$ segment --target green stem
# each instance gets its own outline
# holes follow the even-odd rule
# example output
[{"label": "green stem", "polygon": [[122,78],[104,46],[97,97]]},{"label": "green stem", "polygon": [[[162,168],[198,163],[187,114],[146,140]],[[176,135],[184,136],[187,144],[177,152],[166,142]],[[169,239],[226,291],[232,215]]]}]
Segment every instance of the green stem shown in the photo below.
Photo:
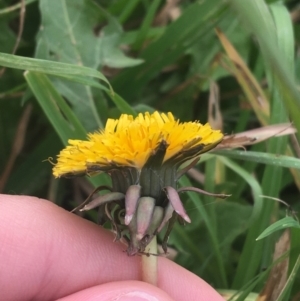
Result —
[{"label": "green stem", "polygon": [[141,262],[142,268],[141,266],[142,272],[142,281],[149,283],[153,285],[157,286],[157,238],[155,235],[152,240],[146,249],[147,249],[147,254],[143,254],[142,257]]}]

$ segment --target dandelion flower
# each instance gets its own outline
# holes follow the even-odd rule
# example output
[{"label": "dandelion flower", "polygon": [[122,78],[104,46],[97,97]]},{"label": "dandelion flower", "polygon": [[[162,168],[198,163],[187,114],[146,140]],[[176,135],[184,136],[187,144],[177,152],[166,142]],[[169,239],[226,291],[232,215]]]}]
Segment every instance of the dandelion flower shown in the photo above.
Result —
[{"label": "dandelion flower", "polygon": [[[88,210],[98,207],[103,217],[103,222],[110,220],[117,234],[117,238],[124,237],[128,239],[129,246],[127,252],[130,256],[139,252],[143,252],[150,241],[167,223],[171,226],[179,217],[189,223],[190,220],[184,209],[177,190],[177,182],[180,176],[190,168],[193,164],[182,170],[178,170],[182,163],[192,159],[195,164],[201,154],[214,148],[223,139],[223,134],[218,130],[213,130],[208,123],[203,125],[197,121],[193,122],[181,122],[175,119],[171,112],[166,114],[157,112],[140,114],[135,119],[132,115],[122,114],[119,119],[108,119],[104,129],[94,133],[89,134],[87,141],[77,140],[68,140],[69,145],[61,151],[53,168],[54,177],[64,177],[82,175],[93,175],[104,171],[111,177],[112,183],[111,192],[97,197],[80,210]],[[165,237],[163,244],[165,251],[167,238]],[[99,187],[96,192],[103,188]]]}]

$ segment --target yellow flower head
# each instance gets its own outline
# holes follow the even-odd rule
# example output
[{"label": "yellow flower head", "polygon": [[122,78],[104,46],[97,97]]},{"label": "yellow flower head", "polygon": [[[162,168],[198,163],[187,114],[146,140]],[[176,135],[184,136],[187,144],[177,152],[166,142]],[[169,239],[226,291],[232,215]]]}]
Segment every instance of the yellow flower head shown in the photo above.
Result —
[{"label": "yellow flower head", "polygon": [[[178,218],[182,221],[191,222],[179,197],[179,192],[192,190],[203,194],[202,190],[192,187],[177,188],[178,180],[197,160],[178,171],[179,166],[184,162],[214,148],[223,139],[223,134],[217,130],[212,130],[209,124],[202,125],[198,122],[181,122],[175,119],[171,113],[166,114],[155,112],[151,113],[140,114],[135,118],[130,115],[124,114],[118,119],[108,119],[104,129],[88,135],[88,140],[69,140],[69,145],[61,151],[53,170],[53,174],[57,177],[98,173],[102,171],[107,172],[111,179],[111,186],[99,186],[92,193],[76,210],[86,211],[99,207],[100,224],[110,221],[116,233],[116,240],[125,237],[128,242],[127,255],[134,255],[143,252],[154,236],[158,233],[168,224],[168,229],[163,239],[162,246],[166,253],[168,236],[174,223]],[[99,195],[92,200],[93,196],[103,190],[107,190],[111,192]],[[222,198],[226,195],[214,195]]]},{"label": "yellow flower head", "polygon": [[155,153],[159,145],[164,141],[166,145],[166,151],[163,160],[165,162],[173,158],[184,157],[185,153],[188,158],[194,157],[215,147],[223,139],[223,134],[218,130],[212,130],[208,123],[204,125],[198,122],[181,122],[175,119],[172,113],[165,114],[156,112],[152,114],[147,112],[143,114],[141,112],[135,119],[132,115],[122,114],[119,119],[108,119],[104,129],[88,135],[88,141],[76,140],[69,140],[69,145],[59,153],[57,162],[53,169],[53,173],[55,177],[75,175],[80,175],[107,170],[118,167],[132,167],[141,170],[151,155]]}]

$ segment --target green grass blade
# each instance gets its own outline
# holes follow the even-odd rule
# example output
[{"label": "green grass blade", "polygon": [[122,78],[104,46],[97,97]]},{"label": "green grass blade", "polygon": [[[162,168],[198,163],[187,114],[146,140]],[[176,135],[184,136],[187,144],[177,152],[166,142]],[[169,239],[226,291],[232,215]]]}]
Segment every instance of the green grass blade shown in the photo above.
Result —
[{"label": "green grass blade", "polygon": [[291,75],[295,74],[294,73],[294,66],[295,50],[294,31],[292,22],[290,14],[287,8],[281,3],[275,3],[269,6],[269,7],[274,20],[276,26],[277,38],[278,43],[281,50],[284,55],[284,59],[287,63],[288,70],[289,70]]},{"label": "green grass blade", "polygon": [[[238,289],[250,281],[257,270],[257,266],[260,261],[260,257],[256,256],[253,252],[253,244],[257,236],[257,235],[249,231],[242,252],[242,254],[239,260],[238,271],[243,267],[242,276],[240,274],[239,277],[243,278],[238,282],[238,286],[236,283],[239,279],[237,281],[237,276],[235,275],[233,286],[233,288]],[[251,223],[252,227],[257,223],[263,207],[262,198],[261,199],[262,190],[260,186],[254,177],[245,170],[231,160],[224,157],[220,157],[220,159],[227,167],[231,169],[238,174],[250,185],[252,192],[254,201],[254,205],[252,214],[248,222]],[[258,250],[262,250],[262,245],[259,241],[254,245]]]},{"label": "green grass blade", "polygon": [[5,67],[18,69],[38,72],[48,74],[60,76],[66,75],[73,76],[79,76],[94,77],[99,79],[105,82],[110,88],[112,90],[110,84],[104,75],[100,72],[94,69],[82,66],[45,60],[23,57],[4,53],[0,53],[0,65]]},{"label": "green grass blade", "polygon": [[[210,237],[214,254],[216,258],[218,265],[218,277],[216,278],[220,287],[228,287],[228,285],[226,275],[225,266],[220,250],[220,246],[218,242],[218,238],[216,232],[211,225],[212,223],[211,219],[206,210],[204,206],[199,206],[199,201],[200,203],[199,197],[194,193],[190,192],[186,192],[189,197],[193,202],[198,210],[199,214],[203,220],[208,230]],[[189,181],[187,177],[183,176],[179,181],[180,185],[184,187],[191,186],[192,186],[191,182]],[[202,257],[200,254],[199,259],[200,261]]]},{"label": "green grass blade", "polygon": [[248,222],[251,224],[256,221],[259,216],[260,213],[262,208],[262,201],[261,199],[262,191],[260,186],[256,179],[245,170],[237,164],[229,159],[228,159],[224,157],[218,156],[221,162],[240,176],[246,181],[251,188],[254,200],[254,205],[252,214]]},{"label": "green grass blade", "polygon": [[155,16],[157,10],[161,2],[161,0],[155,0],[151,2],[150,6],[144,19],[140,29],[136,37],[136,39],[133,45],[133,49],[140,49],[144,42],[147,37],[147,34],[150,29],[152,23]]},{"label": "green grass blade", "polygon": [[128,19],[132,12],[135,8],[137,5],[139,1],[140,0],[132,0],[129,2],[127,1],[128,4],[126,5],[126,9],[122,11],[122,13],[119,18],[119,20],[121,23],[125,23],[127,19]]},{"label": "green grass blade", "polygon": [[230,0],[229,2],[236,11],[247,27],[256,37],[264,54],[265,59],[269,66],[272,66],[272,70],[274,71],[274,77],[276,85],[279,87],[286,107],[298,131],[298,140],[300,137],[300,120],[299,116],[300,106],[300,96],[295,81],[294,76],[290,71],[288,62],[283,53],[279,48],[277,42],[274,23],[272,25],[270,12],[264,1],[260,0],[245,1],[235,0]]},{"label": "green grass blade", "polygon": [[290,168],[300,169],[300,159],[288,156],[268,153],[262,152],[249,151],[231,150],[219,150],[212,152],[213,154],[220,155],[231,158],[241,160],[259,163],[275,166]]},{"label": "green grass blade", "polygon": [[137,115],[137,112],[123,99],[120,95],[116,93],[112,94],[109,90],[106,90],[107,95],[109,96],[119,110],[123,113],[129,114],[135,116]]},{"label": "green grass blade", "polygon": [[256,240],[259,240],[264,238],[268,236],[277,231],[282,230],[286,228],[300,228],[299,222],[297,222],[294,218],[290,217],[286,217],[280,220],[279,220],[271,225],[267,228],[258,236]]},{"label": "green grass blade", "polygon": [[[275,40],[278,45],[278,52],[282,54],[282,61],[291,66],[292,63],[290,54],[293,53],[294,44],[293,31],[291,33],[290,19],[286,14],[286,9],[283,5],[279,6],[270,5],[270,10],[273,6],[273,20],[275,27]],[[273,124],[289,121],[281,89],[276,84],[276,74],[275,76],[273,66],[267,64],[267,76],[270,93],[271,111],[270,122]],[[264,194],[269,196],[278,197],[283,180],[282,175],[283,171],[281,167],[271,166],[270,165],[266,167],[263,177],[262,184]],[[256,232],[268,226],[270,222],[272,213],[275,207],[279,207],[276,202],[264,203],[261,217],[258,224],[253,228],[253,232]],[[274,247],[274,243],[271,237],[268,237],[263,240],[263,249],[261,255],[261,261],[260,266],[270,265],[273,259],[272,254]],[[286,150],[287,141],[287,137],[280,137],[277,139],[270,139],[267,144],[268,151],[277,155],[284,154]],[[267,63],[269,54],[263,50],[263,57]]]},{"label": "green grass blade", "polygon": [[[300,98],[297,92],[293,74],[291,74],[288,66],[291,50],[293,43],[292,35],[289,31],[291,26],[284,24],[286,37],[282,37],[284,30],[276,30],[282,23],[278,24],[279,20],[274,14],[273,9],[273,18],[268,7],[265,2],[260,0],[246,1],[231,0],[230,2],[240,18],[258,41],[267,67],[266,71],[271,97],[271,111],[270,122],[274,124],[286,121],[285,107],[287,108],[296,125],[296,118],[300,108]],[[269,202],[264,204],[260,217],[257,222],[250,229],[243,250],[233,285],[236,289],[253,278],[260,265],[265,266],[270,264],[273,246],[273,242],[269,239],[264,240],[262,244],[259,242],[253,245],[253,240],[268,226],[271,214],[275,205]],[[265,195],[277,196],[282,184],[281,176],[282,172],[281,167],[271,166],[267,166],[263,177],[262,188]],[[281,154],[285,151],[287,138],[282,136],[280,139],[271,139],[268,145],[268,152],[276,154]],[[299,133],[300,122],[298,116],[297,127]],[[282,40],[285,44],[283,47]]]},{"label": "green grass blade", "polygon": [[[141,52],[140,56],[145,62],[144,64],[122,72],[114,79],[113,84],[116,91],[122,91],[122,95],[127,99],[132,99],[139,94],[139,93],[151,79],[152,79],[165,67],[172,64],[191,47],[192,44],[198,42],[207,32],[213,28],[215,20],[221,19],[221,14],[223,13],[225,5],[219,1],[215,0],[211,0],[207,1],[197,2],[189,6],[179,18],[168,26],[162,35]],[[134,89],[129,88],[133,82],[134,84]],[[211,22],[208,20],[214,20]]]},{"label": "green grass blade", "polygon": [[73,138],[82,139],[86,139],[86,132],[72,111],[65,102],[65,101],[59,94],[55,89],[50,81],[46,75],[40,73],[34,72],[26,72],[25,77],[32,91],[40,105],[62,141],[65,146],[68,140]]},{"label": "green grass blade", "polygon": [[[205,191],[215,191],[215,186],[217,160],[217,158],[213,158],[205,163],[205,178],[204,187]],[[215,206],[208,206],[207,210],[210,217],[211,223],[210,228],[211,226],[214,232],[218,231],[217,230],[217,219],[215,211]],[[204,198],[207,203],[211,200],[209,196],[204,196]],[[215,236],[218,237],[216,232]]]},{"label": "green grass blade", "polygon": [[121,1],[114,2],[108,9],[108,10],[111,14],[118,15],[119,22],[122,23],[126,22],[140,1],[138,0],[130,0],[132,1],[124,0],[119,0]]},{"label": "green grass blade", "polygon": [[300,255],[298,255],[298,257],[292,270],[282,291],[276,300],[277,301],[281,301],[290,300],[290,292],[293,285],[297,276],[300,266]]},{"label": "green grass blade", "polygon": [[[264,282],[270,272],[274,266],[283,260],[288,256],[288,252],[286,252],[271,264],[265,270],[261,272],[256,276],[241,287],[228,301],[242,301],[247,300],[246,297],[252,292],[253,292],[258,285]],[[257,300],[256,298],[253,300]]]}]

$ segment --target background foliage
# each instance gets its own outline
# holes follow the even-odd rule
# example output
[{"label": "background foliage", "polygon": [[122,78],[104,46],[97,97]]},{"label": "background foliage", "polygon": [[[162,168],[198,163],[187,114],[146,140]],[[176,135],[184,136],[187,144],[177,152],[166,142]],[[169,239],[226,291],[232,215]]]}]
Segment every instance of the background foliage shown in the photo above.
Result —
[{"label": "background foliage", "polygon": [[[240,292],[238,299],[244,301],[249,292],[255,292],[272,300],[299,300],[300,235],[297,221],[283,219],[287,209],[299,210],[300,175],[299,170],[300,97],[299,93],[300,63],[299,50],[300,28],[300,8],[298,1],[228,0],[204,0],[200,1],[124,0],[26,0],[19,2],[4,0],[0,2],[0,61],[1,69],[0,102],[0,190],[5,193],[34,195],[49,199],[69,210],[83,200],[95,185],[108,180],[101,176],[89,179],[55,180],[51,174],[51,166],[45,159],[55,156],[71,137],[84,139],[86,133],[104,126],[108,117],[118,117],[121,112],[132,113],[157,110],[171,111],[183,121],[194,120],[209,121],[229,134],[269,125],[291,121],[298,130],[298,135],[274,138],[248,148],[248,151],[217,151],[204,155],[197,169],[181,180],[180,185],[195,185],[209,191],[233,194],[227,201],[186,193],[185,206],[193,222],[185,227],[176,225],[168,244],[178,252],[175,260],[213,285],[229,298],[233,292]],[[291,229],[287,239],[281,238],[278,244],[282,249],[276,257],[289,258],[278,265],[273,256],[275,244],[282,232],[273,233],[262,240],[255,240],[268,226],[278,220],[281,230],[287,222]],[[279,198],[288,203],[288,207],[278,202],[262,198],[261,194]],[[254,300],[257,295],[251,293],[248,300]],[[209,103],[215,110],[209,111]],[[87,217],[95,219],[92,213]]]}]

